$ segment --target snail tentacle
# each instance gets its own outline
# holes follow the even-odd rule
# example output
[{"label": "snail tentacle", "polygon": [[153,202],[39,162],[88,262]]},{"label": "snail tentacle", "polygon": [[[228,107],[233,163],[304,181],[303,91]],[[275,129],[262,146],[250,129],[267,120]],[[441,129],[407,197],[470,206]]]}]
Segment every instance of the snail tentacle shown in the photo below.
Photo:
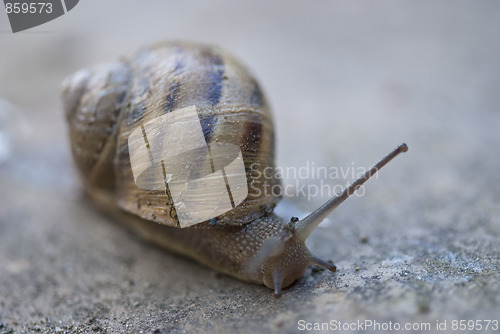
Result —
[{"label": "snail tentacle", "polygon": [[399,154],[408,150],[408,147],[404,142],[388,154],[352,183],[338,194],[333,197],[312,213],[303,219],[298,221],[294,226],[295,231],[299,239],[306,240],[307,238],[314,230],[327,216],[350,196],[379,170]]}]

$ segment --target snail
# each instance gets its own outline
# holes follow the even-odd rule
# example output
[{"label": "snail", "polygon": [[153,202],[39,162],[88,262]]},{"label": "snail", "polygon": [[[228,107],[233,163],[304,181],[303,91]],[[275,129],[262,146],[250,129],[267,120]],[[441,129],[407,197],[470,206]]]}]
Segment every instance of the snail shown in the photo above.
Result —
[{"label": "snail", "polygon": [[304,219],[293,218],[287,221],[272,212],[281,197],[258,188],[264,184],[269,188],[281,184],[278,176],[270,173],[274,168],[274,133],[273,120],[265,95],[251,73],[232,56],[218,47],[198,43],[170,42],[144,48],[131,57],[90,69],[78,71],[63,82],[62,101],[68,125],[72,154],[86,193],[97,206],[116,217],[145,239],[182,255],[187,256],[217,271],[244,281],[262,284],[274,290],[275,297],[302,276],[309,265],[315,265],[336,272],[335,265],[311,255],[304,241],[326,216],[395,156],[408,149],[406,144],[401,144],[350,185]]}]

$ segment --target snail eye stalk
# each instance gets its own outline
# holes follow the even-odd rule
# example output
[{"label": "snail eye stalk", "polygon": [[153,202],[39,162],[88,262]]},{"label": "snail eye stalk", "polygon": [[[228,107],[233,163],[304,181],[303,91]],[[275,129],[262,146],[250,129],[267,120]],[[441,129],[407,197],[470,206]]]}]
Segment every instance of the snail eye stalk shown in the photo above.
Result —
[{"label": "snail eye stalk", "polygon": [[366,172],[338,194],[333,197],[315,211],[295,224],[295,230],[298,238],[305,241],[315,228],[336,208],[350,196],[379,170],[399,154],[408,150],[408,147],[405,143],[401,144],[391,152],[374,165]]}]

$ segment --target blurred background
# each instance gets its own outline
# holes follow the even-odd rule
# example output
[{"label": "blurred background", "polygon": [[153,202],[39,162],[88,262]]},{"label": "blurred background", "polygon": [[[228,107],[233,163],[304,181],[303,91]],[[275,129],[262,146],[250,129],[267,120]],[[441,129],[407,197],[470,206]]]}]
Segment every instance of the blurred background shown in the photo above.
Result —
[{"label": "blurred background", "polygon": [[[498,151],[500,142],[500,3],[496,1],[233,1],[83,0],[69,13],[40,26],[13,35],[3,9],[0,13],[0,329],[79,332],[131,330],[149,332],[280,331],[295,332],[298,320],[315,321],[371,319],[400,322],[495,318],[500,312],[499,282],[500,200]],[[141,47],[158,41],[184,39],[218,44],[238,57],[258,78],[273,109],[277,138],[277,165],[300,167],[311,161],[320,166],[369,166],[403,141],[411,148],[366,185],[366,195],[346,201],[307,243],[317,256],[335,261],[339,270],[335,275],[310,271],[277,302],[265,288],[210,274],[211,270],[143,243],[96,212],[83,197],[71,159],[60,99],[61,80],[76,70],[129,55]],[[284,216],[311,211],[325,200],[325,196],[305,197],[285,198]],[[325,180],[332,186],[346,180]]]}]

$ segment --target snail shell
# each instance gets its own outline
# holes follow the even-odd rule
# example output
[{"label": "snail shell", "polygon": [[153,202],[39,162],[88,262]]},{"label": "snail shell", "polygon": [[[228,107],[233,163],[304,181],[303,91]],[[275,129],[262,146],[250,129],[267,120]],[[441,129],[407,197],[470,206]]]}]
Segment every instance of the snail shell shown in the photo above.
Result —
[{"label": "snail shell", "polygon": [[[312,256],[305,244],[305,240],[319,223],[336,207],[393,157],[407,149],[405,144],[400,146],[342,192],[303,220],[292,218],[288,223],[271,212],[280,198],[258,188],[260,184],[269,187],[280,185],[280,179],[270,174],[268,170],[274,170],[274,133],[272,116],[263,93],[253,76],[234,57],[217,47],[195,43],[175,42],[160,44],[140,50],[134,57],[87,70],[78,71],[64,82],[62,98],[69,129],[72,155],[82,178],[86,192],[95,203],[127,224],[146,239],[194,259],[214,269],[242,280],[266,285],[274,290],[276,296],[280,296],[282,288],[287,287],[302,276],[307,266],[312,264],[336,271],[335,265]],[[231,210],[204,222],[185,228],[179,228],[179,218],[169,190],[138,188],[131,161],[129,139],[134,131],[165,115],[189,107],[197,110],[205,143],[228,143],[240,148],[247,182],[248,196]],[[219,164],[218,156],[213,156],[213,164]],[[205,198],[218,195],[209,192],[204,194]]]},{"label": "snail shell", "polygon": [[260,183],[266,182],[270,187],[280,183],[280,179],[264,174],[264,167],[274,167],[274,137],[273,120],[264,95],[256,81],[244,67],[231,56],[219,48],[205,45],[182,43],[168,43],[141,50],[131,59],[77,72],[63,84],[63,103],[70,130],[71,147],[74,159],[83,177],[87,192],[94,197],[112,196],[120,208],[145,219],[170,226],[179,225],[171,197],[163,190],[152,191],[138,188],[132,175],[128,143],[129,135],[139,126],[160,116],[185,107],[196,105],[206,143],[230,143],[240,147],[247,176],[249,193],[244,202],[218,218],[218,223],[224,225],[242,225],[271,212],[279,199],[268,192],[261,191],[249,182]]}]

